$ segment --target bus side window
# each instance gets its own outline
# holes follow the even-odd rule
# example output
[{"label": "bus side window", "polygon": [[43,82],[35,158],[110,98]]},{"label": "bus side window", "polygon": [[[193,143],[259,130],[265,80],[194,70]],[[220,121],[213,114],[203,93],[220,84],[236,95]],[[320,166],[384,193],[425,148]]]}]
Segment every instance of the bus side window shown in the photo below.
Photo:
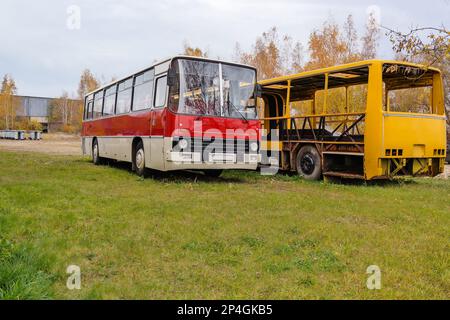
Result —
[{"label": "bus side window", "polygon": [[103,104],[104,96],[104,91],[102,90],[94,94],[94,104],[93,113],[92,111],[93,116],[92,117],[96,119],[96,118],[100,118],[102,115]]},{"label": "bus side window", "polygon": [[86,120],[87,119],[88,111],[88,97],[86,97],[84,102],[83,115],[83,120]]},{"label": "bus side window", "polygon": [[167,88],[167,76],[164,76],[157,79],[155,87],[155,92],[154,105],[156,108],[165,107]]},{"label": "bus side window", "polygon": [[114,85],[105,90],[105,95],[103,112],[103,116],[109,116],[114,115],[116,101],[117,85]]},{"label": "bus side window", "polygon": [[93,100],[94,96],[92,95],[88,96],[87,95],[85,102],[84,115],[84,119],[87,120],[91,119],[92,117],[92,112]]},{"label": "bus side window", "polygon": [[135,77],[134,89],[133,104],[132,110],[137,111],[147,109],[151,107],[152,98],[153,92],[153,76],[154,70],[150,70]]},{"label": "bus side window", "polygon": [[88,119],[92,119],[92,111],[94,110],[92,110],[94,106],[94,102],[93,101],[89,101],[88,106],[88,110],[87,117]]},{"label": "bus side window", "polygon": [[130,112],[131,108],[132,91],[133,83],[133,79],[131,78],[119,83],[117,97],[116,110],[115,114],[122,114]]}]

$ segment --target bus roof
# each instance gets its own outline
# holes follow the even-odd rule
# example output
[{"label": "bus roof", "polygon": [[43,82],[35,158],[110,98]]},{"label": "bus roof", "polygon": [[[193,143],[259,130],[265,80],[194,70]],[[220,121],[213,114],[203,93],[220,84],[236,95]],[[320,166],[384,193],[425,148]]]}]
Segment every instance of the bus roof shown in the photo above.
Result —
[{"label": "bus roof", "polygon": [[176,59],[186,59],[203,61],[212,62],[220,62],[226,64],[242,67],[254,69],[256,72],[256,68],[252,66],[243,64],[225,61],[223,60],[206,58],[202,57],[189,56],[185,55],[175,55],[177,56],[170,57],[156,62],[149,66],[145,68],[126,76],[102,86],[86,94],[85,97],[102,90],[110,86],[127,79],[133,76],[133,75],[141,73],[158,66],[163,64],[168,63]]},{"label": "bus roof", "polygon": [[442,73],[439,69],[432,67],[428,67],[424,65],[417,64],[408,62],[391,60],[377,60],[366,60],[340,65],[308,71],[302,72],[295,74],[268,79],[257,82],[262,85],[268,85],[306,77],[319,75],[321,74],[339,72],[355,68],[368,66],[375,63],[384,64],[395,64],[408,66],[423,69],[429,70],[435,72]]}]

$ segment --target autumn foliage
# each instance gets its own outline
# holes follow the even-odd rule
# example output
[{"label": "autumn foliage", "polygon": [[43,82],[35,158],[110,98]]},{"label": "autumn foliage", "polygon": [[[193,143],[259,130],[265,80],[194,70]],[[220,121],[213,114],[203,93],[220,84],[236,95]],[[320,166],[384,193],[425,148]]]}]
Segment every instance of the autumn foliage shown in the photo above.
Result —
[{"label": "autumn foliage", "polygon": [[0,94],[0,129],[12,129],[16,127],[16,118],[20,107],[20,103],[15,96],[17,89],[14,79],[8,74],[3,77],[1,85]]},{"label": "autumn foliage", "polygon": [[258,37],[249,52],[243,52],[239,43],[235,45],[234,61],[256,66],[260,80],[287,74],[337,65],[361,60],[372,59],[376,57],[379,35],[379,28],[373,15],[369,16],[366,27],[365,33],[360,39],[355,26],[353,16],[349,15],[342,27],[332,20],[325,21],[321,28],[312,31],[310,35],[306,50],[301,42],[294,40],[290,35],[280,35],[277,28],[273,27]]}]

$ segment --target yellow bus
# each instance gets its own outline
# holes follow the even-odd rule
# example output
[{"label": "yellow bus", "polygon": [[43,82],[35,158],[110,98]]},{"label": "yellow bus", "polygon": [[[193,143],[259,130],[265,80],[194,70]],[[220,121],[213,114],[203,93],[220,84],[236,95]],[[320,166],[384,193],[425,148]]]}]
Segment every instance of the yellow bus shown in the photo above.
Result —
[{"label": "yellow bus", "polygon": [[410,63],[382,60],[369,60],[260,81],[261,98],[259,104],[261,125],[268,134],[261,144],[262,154],[262,165],[277,163],[281,171],[295,171],[308,180],[337,177],[367,180],[382,179],[391,179],[397,176],[435,176],[443,172],[446,155],[446,124],[442,75],[438,69]]}]

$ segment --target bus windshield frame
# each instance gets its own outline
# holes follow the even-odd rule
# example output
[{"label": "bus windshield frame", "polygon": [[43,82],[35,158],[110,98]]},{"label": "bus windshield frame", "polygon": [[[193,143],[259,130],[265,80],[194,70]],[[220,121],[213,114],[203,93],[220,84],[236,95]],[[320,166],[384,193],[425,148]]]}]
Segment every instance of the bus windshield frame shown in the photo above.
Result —
[{"label": "bus windshield frame", "polygon": [[242,118],[246,120],[257,120],[258,117],[256,107],[255,91],[256,85],[256,71],[254,68],[215,61],[183,58],[178,58],[173,60],[169,71],[169,95],[168,106],[170,111],[177,114],[226,118]]},{"label": "bus windshield frame", "polygon": [[439,102],[432,97],[437,91],[441,80],[439,72],[433,69],[413,66],[407,64],[395,63],[385,63],[382,67],[383,95],[383,112],[424,115],[443,115],[437,103]]}]

